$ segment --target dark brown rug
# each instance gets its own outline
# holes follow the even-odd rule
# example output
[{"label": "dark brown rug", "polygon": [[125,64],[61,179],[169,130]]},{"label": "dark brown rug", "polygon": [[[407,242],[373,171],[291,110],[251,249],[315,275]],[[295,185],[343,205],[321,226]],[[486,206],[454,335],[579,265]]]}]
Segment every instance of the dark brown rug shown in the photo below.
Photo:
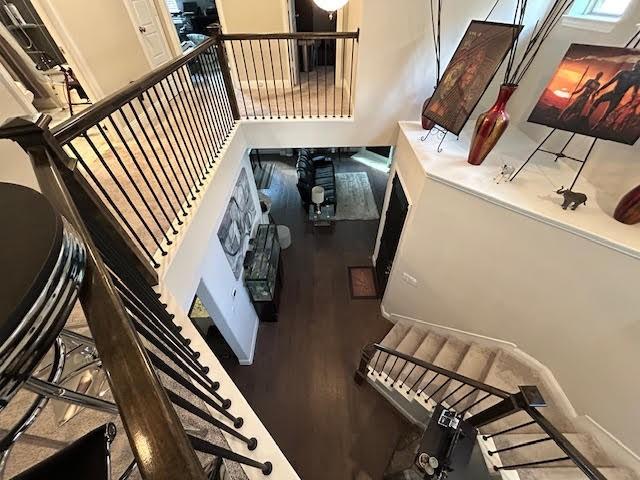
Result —
[{"label": "dark brown rug", "polygon": [[378,298],[377,286],[374,269],[370,266],[348,266],[350,292],[352,299],[369,299]]}]

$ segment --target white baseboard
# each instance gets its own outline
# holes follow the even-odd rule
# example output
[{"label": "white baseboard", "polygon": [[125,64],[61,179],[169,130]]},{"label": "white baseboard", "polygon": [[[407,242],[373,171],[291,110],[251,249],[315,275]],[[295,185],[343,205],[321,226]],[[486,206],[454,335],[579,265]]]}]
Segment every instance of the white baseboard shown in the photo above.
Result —
[{"label": "white baseboard", "polygon": [[615,465],[621,467],[631,470],[640,478],[640,456],[634,452],[607,430],[588,415],[583,415],[574,419],[574,423],[578,429],[592,436],[607,454]]}]

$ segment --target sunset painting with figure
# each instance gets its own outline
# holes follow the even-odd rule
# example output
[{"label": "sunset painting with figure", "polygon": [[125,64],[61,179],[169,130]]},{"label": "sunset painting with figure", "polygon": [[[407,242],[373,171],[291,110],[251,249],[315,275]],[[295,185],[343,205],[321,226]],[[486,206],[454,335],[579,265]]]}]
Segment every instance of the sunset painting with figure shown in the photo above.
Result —
[{"label": "sunset painting with figure", "polygon": [[634,144],[640,136],[640,50],[634,49],[576,44],[571,44],[557,70],[539,99],[528,120],[532,122],[593,137],[629,144]]}]

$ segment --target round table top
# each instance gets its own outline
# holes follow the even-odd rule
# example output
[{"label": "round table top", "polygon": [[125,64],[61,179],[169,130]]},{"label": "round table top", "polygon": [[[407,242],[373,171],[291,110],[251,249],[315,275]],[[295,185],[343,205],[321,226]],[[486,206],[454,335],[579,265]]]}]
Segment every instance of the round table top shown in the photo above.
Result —
[{"label": "round table top", "polygon": [[23,186],[0,182],[0,227],[3,232],[0,238],[0,270],[3,276],[2,287],[0,291],[0,343],[6,340],[15,329],[41,293],[50,277],[61,250],[63,234],[63,225],[61,216],[55,211],[49,201],[41,193]]}]

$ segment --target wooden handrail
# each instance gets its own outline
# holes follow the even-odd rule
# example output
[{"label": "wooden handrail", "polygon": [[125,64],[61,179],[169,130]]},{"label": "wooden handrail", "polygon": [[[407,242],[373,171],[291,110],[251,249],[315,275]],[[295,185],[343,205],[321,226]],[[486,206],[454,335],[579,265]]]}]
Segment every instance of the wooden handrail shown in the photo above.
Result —
[{"label": "wooden handrail", "polygon": [[230,40],[277,40],[281,39],[302,40],[314,40],[337,39],[359,39],[359,29],[354,32],[293,32],[289,33],[285,32],[279,33],[244,33],[222,34],[218,37],[223,41]]},{"label": "wooden handrail", "polygon": [[209,38],[192,50],[181,56],[167,62],[135,81],[125,86],[53,128],[51,130],[57,141],[64,144],[73,139],[83,132],[95,125],[104,118],[140,95],[208,49],[216,44],[215,38]]},{"label": "wooden handrail", "polygon": [[182,479],[205,480],[205,473],[167,396],[124,307],[78,209],[66,185],[75,186],[76,180],[72,171],[66,166],[62,150],[48,128],[49,116],[43,115],[35,121],[23,119],[12,121],[8,128],[0,134],[0,138],[9,136],[29,154],[40,189],[57,211],[73,224],[87,247],[87,264],[86,277],[81,288],[79,296],[85,315],[103,365],[135,458],[143,478],[158,480]]},{"label": "wooden handrail", "polygon": [[511,397],[511,393],[457,373],[403,353],[386,347],[378,343],[371,345],[375,349],[403,359],[429,370],[440,374],[452,379],[471,386],[477,389],[504,399]]}]

